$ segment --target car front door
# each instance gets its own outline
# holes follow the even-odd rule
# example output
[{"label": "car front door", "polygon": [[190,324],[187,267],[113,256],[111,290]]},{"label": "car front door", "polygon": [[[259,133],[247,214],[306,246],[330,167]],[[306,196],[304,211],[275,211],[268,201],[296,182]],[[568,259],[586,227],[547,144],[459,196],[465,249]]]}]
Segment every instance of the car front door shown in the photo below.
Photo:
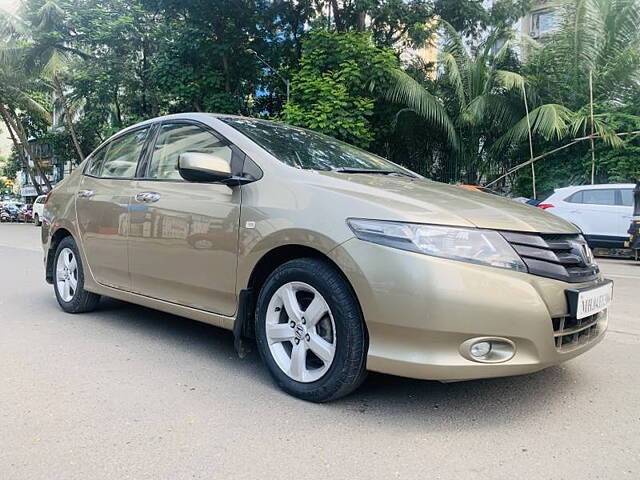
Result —
[{"label": "car front door", "polygon": [[197,183],[184,181],[178,172],[178,158],[181,153],[196,152],[212,154],[229,161],[232,171],[241,170],[244,156],[237,148],[205,126],[193,123],[176,121],[162,124],[158,130],[154,146],[150,149],[142,177],[137,180],[131,202],[131,220],[129,240],[130,268],[133,292],[178,304],[225,315],[233,315],[236,308],[236,293],[235,289],[241,192],[239,187],[231,188],[221,183]]},{"label": "car front door", "polygon": [[87,258],[88,265],[94,278],[101,284],[125,290],[130,290],[128,254],[126,241],[128,233],[129,219],[128,209],[137,165],[150,129],[146,127],[122,135],[111,141],[93,154],[82,177],[76,196],[76,210],[81,243]]}]

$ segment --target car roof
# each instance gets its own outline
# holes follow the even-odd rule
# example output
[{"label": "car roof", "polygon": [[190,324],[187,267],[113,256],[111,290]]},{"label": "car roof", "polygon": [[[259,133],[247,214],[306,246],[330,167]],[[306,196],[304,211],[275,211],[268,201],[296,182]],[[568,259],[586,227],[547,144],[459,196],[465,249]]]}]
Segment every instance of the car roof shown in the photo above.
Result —
[{"label": "car roof", "polygon": [[598,189],[621,188],[629,188],[633,189],[635,186],[635,184],[629,183],[612,183],[610,184],[590,184],[573,186],[569,186],[555,189],[555,192],[575,191],[585,189]]},{"label": "car roof", "polygon": [[[122,134],[128,131],[136,129],[143,126],[159,122],[171,120],[191,120],[200,121],[204,123],[208,120],[215,119],[222,119],[226,118],[233,119],[245,119],[258,122],[272,124],[281,124],[270,120],[257,118],[230,114],[218,113],[192,112],[187,112],[155,117],[127,127],[117,132],[114,136]],[[294,128],[296,126],[290,126]]]}]

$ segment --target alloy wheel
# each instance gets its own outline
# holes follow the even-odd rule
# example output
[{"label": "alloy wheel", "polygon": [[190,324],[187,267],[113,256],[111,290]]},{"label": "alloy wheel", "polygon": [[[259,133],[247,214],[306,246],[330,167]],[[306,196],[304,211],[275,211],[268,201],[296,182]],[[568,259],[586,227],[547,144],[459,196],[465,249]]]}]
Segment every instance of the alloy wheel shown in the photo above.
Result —
[{"label": "alloy wheel", "polygon": [[73,298],[77,290],[78,280],[78,268],[76,258],[74,252],[69,248],[65,248],[61,250],[57,260],[56,269],[56,282],[58,292],[63,301],[70,302]]},{"label": "alloy wheel", "polygon": [[334,361],[336,350],[336,334],[335,323],[330,309],[325,299],[315,288],[303,282],[290,282],[283,285],[274,293],[269,302],[266,318],[266,336],[270,352],[278,367],[288,376],[297,382],[308,383],[316,381],[326,374]]}]

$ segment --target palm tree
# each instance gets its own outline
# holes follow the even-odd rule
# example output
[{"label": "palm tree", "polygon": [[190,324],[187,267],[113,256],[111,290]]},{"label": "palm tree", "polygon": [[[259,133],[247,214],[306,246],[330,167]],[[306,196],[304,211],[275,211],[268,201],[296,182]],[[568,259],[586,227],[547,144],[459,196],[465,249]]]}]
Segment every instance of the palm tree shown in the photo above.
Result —
[{"label": "palm tree", "polygon": [[[515,41],[511,40],[508,32],[496,32],[477,48],[467,48],[458,34],[445,22],[440,22],[446,40],[439,61],[438,77],[434,82],[420,82],[405,74],[396,76],[386,95],[388,99],[404,105],[418,116],[432,122],[435,118],[422,106],[427,98],[440,98],[454,127],[460,148],[440,154],[455,165],[451,179],[477,183],[510,167],[514,156],[522,156],[521,149],[531,134],[532,140],[559,141],[582,135],[588,136],[593,124],[593,133],[614,148],[622,143],[613,130],[606,112],[590,115],[588,77],[593,74],[595,103],[612,106],[626,102],[640,88],[640,2],[636,0],[576,0],[565,6],[559,31],[544,42],[544,48],[526,38],[517,46],[526,53],[524,71],[519,74],[520,64],[514,54]],[[497,50],[498,41],[506,38],[504,45]],[[527,119],[525,101],[530,110]]]},{"label": "palm tree", "polygon": [[[445,22],[440,22],[446,38],[439,60],[438,76],[435,81],[422,83],[406,74],[396,76],[386,95],[387,99],[402,104],[431,125],[438,120],[424,105],[431,106],[425,101],[436,97],[440,98],[446,115],[454,129],[453,133],[446,132],[452,148],[447,152],[442,152],[442,156],[453,163],[451,180],[461,180],[475,184],[502,164],[496,164],[496,145],[501,134],[524,116],[524,106],[519,92],[525,87],[525,79],[518,73],[505,67],[513,61],[513,40],[508,40],[498,49],[498,42],[505,38],[507,32],[496,32],[487,38],[484,43],[471,51],[456,32]],[[531,113],[537,115],[550,112],[555,114],[561,108],[551,105]],[[535,125],[538,129],[545,124]]]},{"label": "palm tree", "polygon": [[64,41],[64,32],[68,30],[65,24],[66,20],[66,13],[56,0],[45,0],[43,4],[27,18],[23,18],[19,15],[14,15],[11,19],[14,35],[27,44],[23,48],[25,67],[31,75],[39,77],[47,81],[57,101],[60,105],[65,126],[81,161],[85,159],[73,122],[74,113],[70,107],[65,94],[65,81],[69,75],[73,56],[85,59],[91,57],[81,51],[67,45]]},{"label": "palm tree", "polygon": [[[49,113],[31,96],[29,80],[24,73],[22,51],[13,45],[10,38],[0,45],[0,116],[13,142],[16,151],[31,179],[34,186],[39,195],[43,193],[42,187],[37,178],[39,176],[49,192],[52,187],[50,182],[38,160],[34,154],[28,141],[28,136],[16,111],[24,112],[35,118],[40,118],[49,121]],[[29,163],[29,158],[33,162],[34,170]]]},{"label": "palm tree", "polygon": [[91,57],[87,54],[66,44],[62,38],[62,33],[68,30],[66,23],[66,13],[56,0],[46,0],[42,5],[28,21],[31,32],[31,43],[26,54],[26,62],[28,67],[49,81],[62,111],[62,117],[79,157],[80,162],[85,159],[73,122],[74,113],[70,107],[65,94],[65,80],[69,77],[72,58],[74,56],[84,59]]},{"label": "palm tree", "polygon": [[[526,51],[525,76],[529,85],[536,91],[539,99],[552,101],[559,106],[552,115],[544,104],[533,110],[530,117],[535,126],[534,130],[547,134],[554,129],[558,138],[590,137],[593,158],[592,170],[595,166],[595,136],[603,140],[607,147],[619,147],[624,143],[612,128],[617,114],[616,109],[623,105],[633,103],[640,88],[640,0],[574,0],[559,7],[559,19],[556,31],[545,38],[543,48],[532,46]],[[500,145],[521,143],[528,135],[525,118],[507,131]],[[591,177],[593,183],[595,173],[593,169]],[[590,97],[593,92],[593,105]]]}]

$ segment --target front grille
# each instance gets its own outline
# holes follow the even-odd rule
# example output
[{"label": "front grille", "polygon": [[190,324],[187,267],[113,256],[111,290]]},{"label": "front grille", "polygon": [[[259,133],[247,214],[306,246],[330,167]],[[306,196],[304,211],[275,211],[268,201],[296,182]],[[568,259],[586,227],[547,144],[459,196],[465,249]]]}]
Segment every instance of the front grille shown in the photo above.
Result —
[{"label": "front grille", "polygon": [[580,234],[546,234],[515,232],[500,232],[520,256],[531,274],[572,283],[586,282],[596,278],[599,272],[598,266],[594,263],[586,242]]},{"label": "front grille", "polygon": [[606,314],[606,311],[579,319],[568,316],[552,318],[555,345],[557,350],[563,352],[571,350],[587,343],[598,336],[601,331],[601,322]]}]

